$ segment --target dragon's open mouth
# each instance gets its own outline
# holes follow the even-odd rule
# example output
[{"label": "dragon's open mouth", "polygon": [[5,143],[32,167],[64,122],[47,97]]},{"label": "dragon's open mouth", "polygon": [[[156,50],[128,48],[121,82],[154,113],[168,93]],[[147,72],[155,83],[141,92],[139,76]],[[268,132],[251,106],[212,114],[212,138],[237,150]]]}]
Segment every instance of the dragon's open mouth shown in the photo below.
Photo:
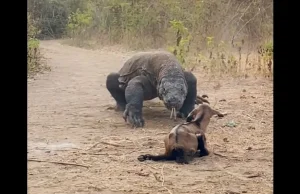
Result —
[{"label": "dragon's open mouth", "polygon": [[171,111],[170,119],[172,119],[174,115],[174,119],[175,121],[177,116],[176,113],[176,109],[174,108],[172,108]]}]

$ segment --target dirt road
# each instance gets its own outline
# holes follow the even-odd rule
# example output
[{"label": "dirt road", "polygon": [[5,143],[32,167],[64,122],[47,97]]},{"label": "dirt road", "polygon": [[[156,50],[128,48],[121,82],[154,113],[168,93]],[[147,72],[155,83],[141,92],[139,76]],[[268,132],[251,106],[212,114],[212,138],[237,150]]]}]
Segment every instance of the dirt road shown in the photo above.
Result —
[{"label": "dirt road", "polygon": [[[105,80],[108,73],[119,69],[122,64],[132,53],[128,53],[105,48],[99,51],[88,50],[62,45],[57,41],[45,41],[40,44],[53,71],[38,75],[34,80],[28,80],[28,159],[28,194],[44,194],[105,193],[109,194],[126,193],[171,193],[175,194],[194,193],[220,194],[231,193],[268,194],[273,192],[273,87],[271,81],[250,79],[240,80],[230,80],[210,81],[197,72],[199,94],[208,94],[210,103],[218,110],[229,113],[226,117],[220,119],[212,118],[207,134],[208,148],[211,152],[209,156],[195,159],[190,165],[179,165],[173,162],[138,162],[137,156],[144,153],[156,153],[163,152],[163,136],[177,123],[169,119],[170,114],[157,99],[144,104],[144,114],[146,125],[144,129],[132,129],[122,120],[121,113],[106,109],[115,104],[105,87]],[[84,166],[76,166],[72,164],[78,164]]]}]

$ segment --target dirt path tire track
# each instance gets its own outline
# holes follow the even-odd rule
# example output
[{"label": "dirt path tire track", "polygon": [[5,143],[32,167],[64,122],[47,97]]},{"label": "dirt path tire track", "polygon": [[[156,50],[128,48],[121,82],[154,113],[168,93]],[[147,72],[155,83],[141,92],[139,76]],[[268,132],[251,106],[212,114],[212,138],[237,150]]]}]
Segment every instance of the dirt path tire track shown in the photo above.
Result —
[{"label": "dirt path tire track", "polygon": [[[264,80],[221,80],[222,89],[214,90],[215,82],[206,82],[204,78],[198,76],[200,90],[208,94],[212,105],[216,104],[217,109],[232,113],[223,119],[212,119],[208,134],[208,143],[210,151],[214,151],[220,155],[212,154],[206,158],[196,159],[189,165],[180,165],[170,162],[161,163],[149,162],[139,163],[136,158],[140,153],[157,153],[163,150],[163,133],[167,133],[175,123],[168,118],[169,114],[157,100],[145,103],[144,114],[146,122],[145,129],[130,129],[121,118],[121,114],[106,109],[115,103],[105,88],[105,80],[108,73],[118,70],[122,64],[132,53],[115,52],[105,49],[98,51],[94,51],[62,45],[57,41],[42,41],[41,46],[53,71],[38,75],[34,80],[28,80],[28,158],[42,160],[75,163],[92,166],[88,168],[39,162],[28,162],[28,193],[32,194],[39,193],[207,193],[264,193],[272,193],[273,150],[272,135],[273,126],[272,97],[272,84]],[[219,127],[233,120],[239,125],[233,128],[225,127]],[[219,102],[223,98],[227,100]]]}]

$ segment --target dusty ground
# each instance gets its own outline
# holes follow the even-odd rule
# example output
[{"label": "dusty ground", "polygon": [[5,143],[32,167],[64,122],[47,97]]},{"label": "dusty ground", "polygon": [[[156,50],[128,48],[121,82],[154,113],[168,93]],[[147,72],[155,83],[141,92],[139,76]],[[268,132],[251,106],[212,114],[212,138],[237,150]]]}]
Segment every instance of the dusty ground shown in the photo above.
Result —
[{"label": "dusty ground", "polygon": [[[158,153],[163,151],[163,137],[177,122],[169,120],[169,114],[160,103],[156,100],[145,103],[144,114],[146,125],[144,129],[131,129],[124,122],[120,114],[106,108],[115,104],[105,87],[106,76],[109,72],[117,71],[125,60],[132,54],[105,48],[99,51],[93,51],[62,45],[57,41],[42,42],[41,46],[53,71],[38,75],[34,80],[28,80],[28,189],[30,194],[67,193],[106,193],[110,194],[121,193],[166,193],[181,194],[185,193],[230,194],[240,193],[263,194],[273,193],[273,96],[273,87],[270,81],[253,79],[217,81],[209,80],[197,73],[199,94],[207,94],[212,105],[218,110],[229,114],[222,119],[212,118],[207,134],[210,156],[195,159],[190,165],[179,165],[173,162],[138,162],[137,156],[144,153]],[[50,163],[45,161],[82,164],[84,167],[79,166]],[[30,161],[39,160],[44,162]],[[236,127],[231,126],[236,123]]]}]

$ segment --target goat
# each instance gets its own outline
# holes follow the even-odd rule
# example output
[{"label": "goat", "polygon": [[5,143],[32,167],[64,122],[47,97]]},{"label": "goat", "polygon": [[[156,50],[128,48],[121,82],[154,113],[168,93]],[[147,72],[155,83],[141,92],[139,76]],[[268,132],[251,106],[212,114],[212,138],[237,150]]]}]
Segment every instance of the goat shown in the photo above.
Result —
[{"label": "goat", "polygon": [[[213,115],[217,115],[219,117],[223,117],[224,115],[217,111],[213,109],[207,104],[200,104],[189,113],[186,119],[186,122],[182,124],[176,125],[164,139],[165,149],[165,153],[158,155],[150,155],[152,154],[140,155],[138,158],[139,161],[151,160],[155,161],[166,160],[174,160],[178,163],[183,163],[187,164],[196,156],[200,157],[209,155],[209,152],[206,147],[206,139],[205,135],[206,129],[210,121],[210,119]],[[197,150],[200,150],[199,155],[197,155]]]}]

